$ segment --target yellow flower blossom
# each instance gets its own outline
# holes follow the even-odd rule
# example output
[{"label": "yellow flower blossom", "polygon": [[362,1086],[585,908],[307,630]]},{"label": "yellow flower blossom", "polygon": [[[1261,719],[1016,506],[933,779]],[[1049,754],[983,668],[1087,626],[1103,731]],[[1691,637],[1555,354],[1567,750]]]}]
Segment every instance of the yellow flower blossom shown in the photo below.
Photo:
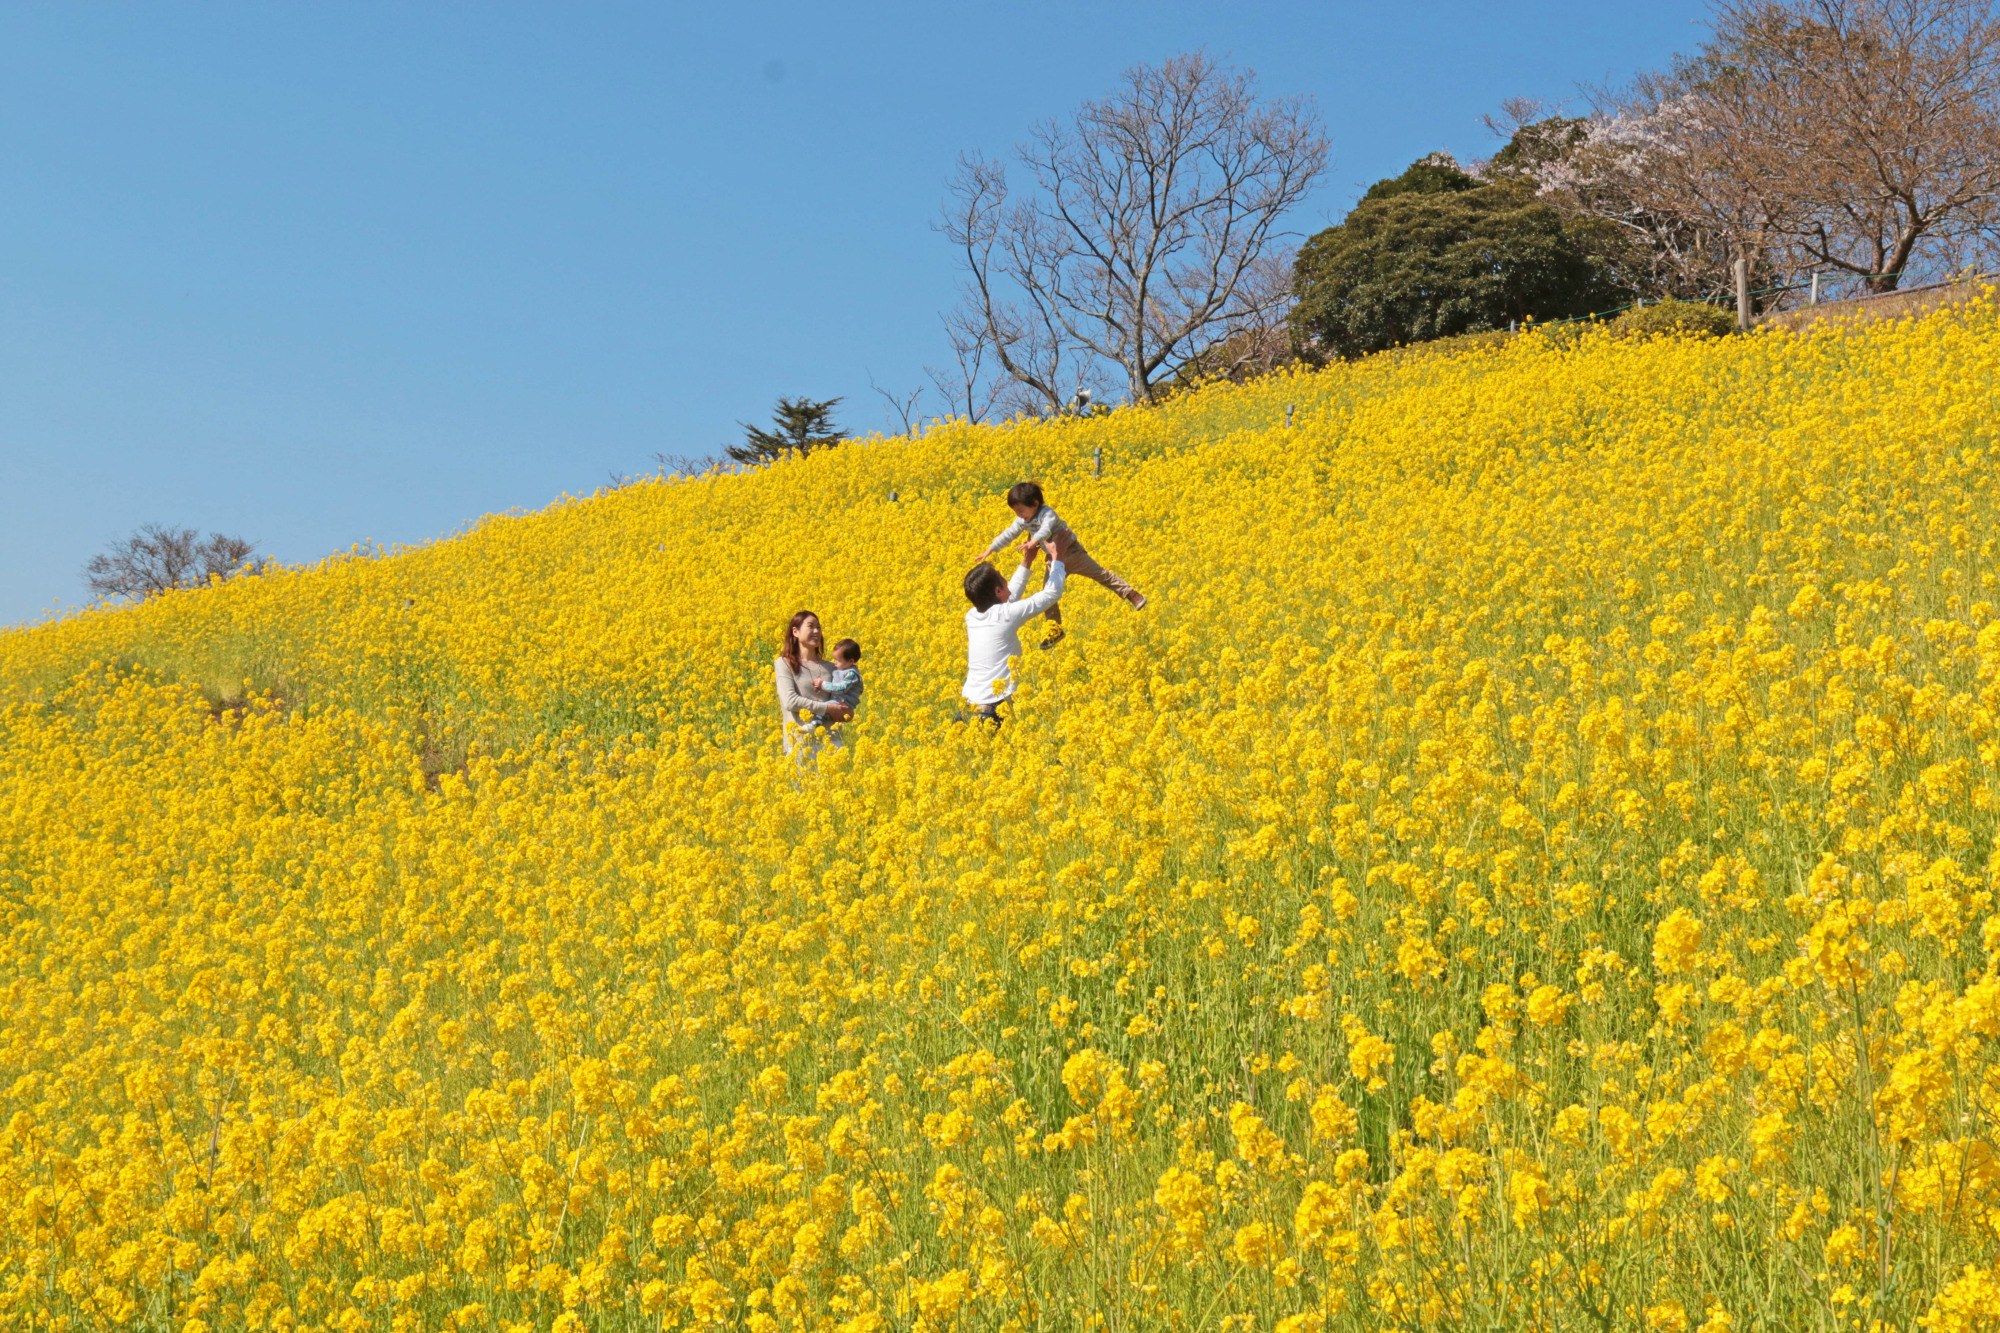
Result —
[{"label": "yellow flower blossom", "polygon": [[[1165,1329],[1193,1320],[1317,1333],[1374,1327],[1871,1327],[1993,1333],[2000,1300],[2000,908],[1992,850],[2000,777],[2000,311],[1990,296],[1924,318],[1719,339],[1621,342],[1584,327],[1501,335],[1175,392],[1157,407],[861,440],[753,470],[650,479],[393,552],[370,548],[0,634],[0,1328],[348,1329]],[[1150,593],[1142,613],[1073,583],[1062,645],[1022,663],[999,731],[960,723],[962,552],[1007,520],[1001,491],[1035,477],[1094,552]],[[770,680],[777,630],[801,606],[867,647],[867,702],[823,744],[785,754]]]}]

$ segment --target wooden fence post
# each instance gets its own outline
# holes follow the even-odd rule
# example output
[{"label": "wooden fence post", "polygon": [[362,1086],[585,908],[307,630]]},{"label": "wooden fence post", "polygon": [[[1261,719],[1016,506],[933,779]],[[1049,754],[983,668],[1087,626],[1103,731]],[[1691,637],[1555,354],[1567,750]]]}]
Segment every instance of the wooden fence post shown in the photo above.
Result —
[{"label": "wooden fence post", "polygon": [[1752,317],[1749,281],[1749,262],[1747,257],[1739,255],[1734,264],[1734,270],[1737,310],[1737,321],[1739,329],[1747,330],[1751,327]]}]

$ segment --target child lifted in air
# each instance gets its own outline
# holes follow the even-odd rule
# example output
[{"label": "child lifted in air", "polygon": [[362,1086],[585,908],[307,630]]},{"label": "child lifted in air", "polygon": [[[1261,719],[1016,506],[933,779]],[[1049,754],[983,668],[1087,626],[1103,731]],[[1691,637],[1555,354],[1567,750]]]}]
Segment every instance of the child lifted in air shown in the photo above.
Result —
[{"label": "child lifted in air", "polygon": [[[1006,494],[1006,501],[1017,517],[979,556],[981,562],[991,557],[1023,533],[1028,533],[1028,544],[1051,541],[1061,553],[1061,560],[1068,573],[1093,579],[1129,603],[1136,610],[1146,606],[1146,598],[1115,573],[1102,567],[1083,549],[1070,528],[1045,501],[1041,487],[1033,481],[1015,483]],[[1064,638],[1060,605],[1050,606],[1045,615],[1050,630],[1039,646],[1045,650],[1054,646]]]}]

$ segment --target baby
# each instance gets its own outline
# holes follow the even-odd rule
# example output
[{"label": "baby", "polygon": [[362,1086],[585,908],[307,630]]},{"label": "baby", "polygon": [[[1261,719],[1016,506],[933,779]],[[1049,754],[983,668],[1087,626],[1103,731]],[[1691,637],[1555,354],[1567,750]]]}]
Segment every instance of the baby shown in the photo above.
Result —
[{"label": "baby", "polygon": [[[1020,482],[1011,487],[1004,497],[1017,517],[978,558],[984,562],[1026,531],[1031,543],[1054,542],[1069,574],[1093,579],[1126,601],[1136,610],[1146,606],[1146,598],[1116,574],[1100,565],[1079,545],[1072,530],[1045,501],[1040,485],[1034,482]],[[1060,605],[1050,607],[1045,614],[1050,628],[1040,647],[1051,648],[1064,638]]]},{"label": "baby", "polygon": [[833,645],[829,655],[835,667],[820,686],[828,700],[844,704],[851,708],[857,707],[863,690],[863,682],[858,666],[861,659],[861,646],[853,638],[844,638]]}]

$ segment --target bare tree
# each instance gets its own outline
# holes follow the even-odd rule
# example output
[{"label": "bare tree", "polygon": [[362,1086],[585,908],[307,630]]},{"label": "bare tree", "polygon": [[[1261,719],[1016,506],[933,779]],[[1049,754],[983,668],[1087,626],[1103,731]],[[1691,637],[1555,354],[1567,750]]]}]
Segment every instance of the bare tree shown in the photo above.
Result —
[{"label": "bare tree", "polygon": [[1003,165],[974,155],[961,159],[941,225],[964,267],[963,305],[947,322],[961,362],[972,353],[992,356],[1022,406],[1053,414],[1109,372],[1121,378],[1132,402],[1151,401],[1185,361],[1245,330],[1269,324],[1272,303],[1289,295],[1254,280],[1260,262],[1280,238],[1279,221],[1308,191],[1325,166],[1327,147],[1316,110],[1307,98],[1260,101],[1253,76],[1196,53],[1129,70],[1113,95],[1084,104],[1070,121],[1041,125],[1014,154],[1034,181],[1029,195],[1013,198]]},{"label": "bare tree", "polygon": [[1990,237],[2000,216],[2000,27],[1987,0],[1722,0],[1715,12],[1713,41],[1668,72],[1642,77],[1618,109],[1626,140],[1651,139],[1635,188],[1639,200],[1654,210],[1728,235],[1741,253],[1767,252],[1780,268],[1825,268],[1855,276],[1871,291],[1892,291],[1919,258],[1946,263]]},{"label": "bare tree", "polygon": [[122,597],[135,601],[173,589],[202,586],[215,577],[225,577],[245,567],[254,552],[254,544],[239,538],[212,532],[204,542],[195,529],[170,529],[158,524],[147,524],[136,533],[89,560],[83,571],[90,591],[98,597]]}]

